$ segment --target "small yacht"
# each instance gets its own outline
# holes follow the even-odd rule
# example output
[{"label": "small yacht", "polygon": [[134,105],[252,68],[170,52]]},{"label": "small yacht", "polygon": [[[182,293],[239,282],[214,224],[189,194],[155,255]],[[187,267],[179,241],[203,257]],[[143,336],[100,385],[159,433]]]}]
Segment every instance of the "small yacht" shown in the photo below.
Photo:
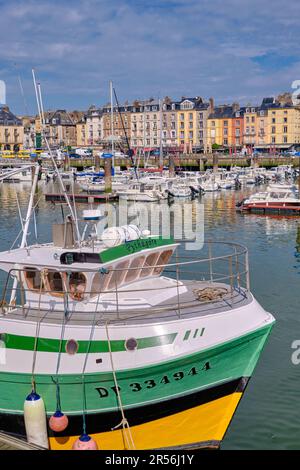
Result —
[{"label": "small yacht", "polygon": [[134,201],[145,202],[157,202],[168,199],[167,189],[165,184],[150,182],[146,179],[145,181],[141,180],[135,182],[130,184],[127,188],[118,190],[116,192],[120,200]]},{"label": "small yacht", "polygon": [[290,187],[289,185],[283,185],[275,184],[267,187],[266,192],[258,192],[246,198],[237,204],[238,209],[244,211],[256,212],[258,211],[266,213],[267,212],[294,214],[298,215],[300,212],[300,202],[299,197],[295,189]]}]

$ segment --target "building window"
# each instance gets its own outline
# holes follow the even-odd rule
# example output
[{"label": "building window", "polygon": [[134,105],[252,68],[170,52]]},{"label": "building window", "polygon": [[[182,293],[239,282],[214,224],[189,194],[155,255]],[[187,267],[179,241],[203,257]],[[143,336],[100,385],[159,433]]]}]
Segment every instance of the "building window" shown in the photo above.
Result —
[{"label": "building window", "polygon": [[189,120],[192,121],[193,119],[193,114],[191,113],[189,113]]},{"label": "building window", "polygon": [[241,121],[237,120],[235,122],[236,127],[239,127],[240,126],[240,122]]},{"label": "building window", "polygon": [[214,127],[215,127],[215,121],[211,121],[211,126]]},{"label": "building window", "polygon": [[276,143],[276,139],[273,135],[271,139],[272,143]]},{"label": "building window", "polygon": [[285,126],[283,128],[283,133],[287,133],[288,132],[288,128],[289,127]]},{"label": "building window", "polygon": [[284,117],[284,123],[287,123],[287,117]]},{"label": "building window", "polygon": [[227,121],[223,121],[224,128],[225,127],[229,126],[228,125],[228,121],[226,120]]},{"label": "building window", "polygon": [[193,122],[189,122],[189,128],[192,129],[193,127]]},{"label": "building window", "polygon": [[180,129],[184,129],[184,124],[182,121],[180,124]]},{"label": "building window", "polygon": [[180,116],[180,120],[183,121],[184,119],[184,113],[181,113]]},{"label": "building window", "polygon": [[249,123],[250,119],[248,115],[246,118],[246,123]]},{"label": "building window", "polygon": [[272,123],[275,123],[276,121],[276,119],[274,118],[272,118]]},{"label": "building window", "polygon": [[227,138],[223,140],[223,144],[226,145],[228,145],[228,139]]},{"label": "building window", "polygon": [[224,136],[228,136],[228,128],[224,128]]},{"label": "building window", "polygon": [[203,113],[201,113],[203,112],[199,113],[199,119],[203,119]]},{"label": "building window", "polygon": [[189,139],[193,139],[193,131],[190,131],[189,134]]},{"label": "building window", "polygon": [[276,129],[275,126],[272,126],[272,131],[271,131],[273,134],[276,133]]},{"label": "building window", "polygon": [[284,136],[283,138],[283,142],[286,143],[287,143],[287,136]]},{"label": "building window", "polygon": [[254,123],[255,121],[255,116],[252,116],[251,118],[251,122]]}]

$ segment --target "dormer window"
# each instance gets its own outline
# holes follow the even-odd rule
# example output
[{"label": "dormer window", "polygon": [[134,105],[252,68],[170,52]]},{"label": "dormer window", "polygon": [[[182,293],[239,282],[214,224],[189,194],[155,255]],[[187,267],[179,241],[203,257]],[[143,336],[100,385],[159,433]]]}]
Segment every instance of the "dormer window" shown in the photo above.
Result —
[{"label": "dormer window", "polygon": [[255,113],[255,108],[251,108],[251,112],[254,113]]},{"label": "dormer window", "polygon": [[264,116],[264,111],[262,109],[260,112],[260,116]]},{"label": "dormer window", "polygon": [[185,101],[181,103],[180,108],[185,110],[188,109],[192,109],[194,106],[192,102],[190,101]]},{"label": "dormer window", "polygon": [[246,113],[249,113],[250,112],[250,108],[246,108]]},{"label": "dormer window", "polygon": [[240,117],[240,112],[236,112],[236,117]]}]

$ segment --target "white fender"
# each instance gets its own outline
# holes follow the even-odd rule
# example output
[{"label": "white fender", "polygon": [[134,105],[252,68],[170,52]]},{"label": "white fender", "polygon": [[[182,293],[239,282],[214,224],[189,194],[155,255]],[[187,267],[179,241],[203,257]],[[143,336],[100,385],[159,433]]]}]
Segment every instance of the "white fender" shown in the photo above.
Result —
[{"label": "white fender", "polygon": [[43,399],[39,395],[33,392],[29,395],[28,395],[24,403],[24,417],[27,441],[48,449],[49,445],[47,431],[47,425],[45,407]]}]

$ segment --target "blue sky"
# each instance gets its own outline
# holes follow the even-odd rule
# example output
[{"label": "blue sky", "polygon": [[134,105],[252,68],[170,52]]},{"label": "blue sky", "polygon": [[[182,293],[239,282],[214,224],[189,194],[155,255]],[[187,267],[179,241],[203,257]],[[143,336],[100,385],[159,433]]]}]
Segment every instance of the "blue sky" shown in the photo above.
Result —
[{"label": "blue sky", "polygon": [[35,68],[42,85],[46,110],[52,108],[85,109],[92,104],[101,105],[109,100],[109,80],[113,79],[120,101],[168,95],[175,99],[185,96],[215,97],[217,102],[259,103],[263,96],[276,94],[283,91],[291,91],[292,82],[300,78],[300,32],[299,23],[300,3],[296,0],[257,0],[151,0],[69,0],[65,2],[54,0],[0,0],[0,78],[7,82],[7,102],[16,113],[25,113],[25,104],[21,94],[18,75],[22,80],[28,111],[33,114],[36,110],[30,69]]}]

